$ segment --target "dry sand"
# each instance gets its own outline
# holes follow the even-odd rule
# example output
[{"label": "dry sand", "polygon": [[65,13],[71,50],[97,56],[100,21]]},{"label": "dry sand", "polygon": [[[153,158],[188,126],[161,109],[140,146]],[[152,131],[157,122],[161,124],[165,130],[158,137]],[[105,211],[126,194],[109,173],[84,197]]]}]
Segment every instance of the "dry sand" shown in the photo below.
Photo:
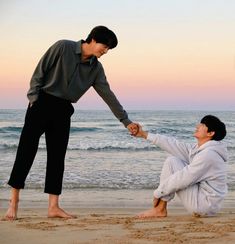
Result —
[{"label": "dry sand", "polygon": [[[191,243],[208,243],[219,244],[223,243],[230,244],[235,243],[235,208],[224,209],[215,217],[201,218],[193,217],[188,214],[182,209],[170,209],[168,218],[163,218],[145,219],[143,220],[135,218],[136,214],[144,209],[130,209],[126,208],[118,209],[96,209],[92,208],[88,209],[70,209],[68,211],[78,215],[77,219],[50,219],[46,217],[46,208],[40,209],[33,208],[29,209],[24,208],[19,210],[19,218],[14,221],[0,221],[0,244],[11,244],[15,243],[20,244],[56,244],[61,243],[65,244],[90,243],[118,243],[122,244],[129,243]],[[0,208],[0,215],[4,216],[6,209]]]}]

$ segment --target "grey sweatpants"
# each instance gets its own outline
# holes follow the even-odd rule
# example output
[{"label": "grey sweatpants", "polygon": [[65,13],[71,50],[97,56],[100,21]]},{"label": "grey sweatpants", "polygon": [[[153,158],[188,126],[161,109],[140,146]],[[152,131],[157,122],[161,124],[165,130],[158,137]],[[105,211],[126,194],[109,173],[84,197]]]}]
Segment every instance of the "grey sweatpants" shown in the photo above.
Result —
[{"label": "grey sweatpants", "polygon": [[[165,201],[169,201],[173,199],[175,197],[175,193],[176,193],[181,201],[181,202],[187,210],[188,212],[193,213],[197,213],[199,208],[198,207],[199,188],[199,184],[195,184],[186,188],[170,194],[163,197],[161,199]],[[163,165],[160,178],[160,184],[164,182],[167,178],[176,172],[183,169],[187,164],[187,162],[183,161],[180,159],[176,157],[171,156],[166,159],[166,160]]]}]

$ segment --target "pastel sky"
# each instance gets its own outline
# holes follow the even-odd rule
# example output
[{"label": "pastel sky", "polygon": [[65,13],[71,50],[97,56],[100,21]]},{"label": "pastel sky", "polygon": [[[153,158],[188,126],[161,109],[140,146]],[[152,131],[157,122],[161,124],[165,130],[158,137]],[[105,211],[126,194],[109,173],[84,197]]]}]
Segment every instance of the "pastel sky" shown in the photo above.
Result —
[{"label": "pastel sky", "polygon": [[[112,89],[125,109],[162,109],[235,110],[235,0],[229,0],[86,0],[0,0],[0,20],[1,42],[0,49],[0,108],[25,108],[27,104],[26,94],[29,87],[29,82],[33,72],[39,60],[46,50],[55,42],[60,39],[80,40],[85,38],[93,27],[99,25],[105,25],[111,29],[117,34],[119,42],[118,46],[100,59],[104,67],[107,77]],[[75,106],[76,109],[107,109],[107,106],[92,88]]]}]

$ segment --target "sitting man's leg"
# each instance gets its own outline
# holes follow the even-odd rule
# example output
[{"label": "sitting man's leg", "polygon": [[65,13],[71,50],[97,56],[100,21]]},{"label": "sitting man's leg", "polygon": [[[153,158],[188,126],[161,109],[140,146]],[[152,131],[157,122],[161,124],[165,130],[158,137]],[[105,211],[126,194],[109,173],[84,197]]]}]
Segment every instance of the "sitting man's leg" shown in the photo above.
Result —
[{"label": "sitting man's leg", "polygon": [[[139,214],[138,213],[138,217],[142,218],[157,217],[166,217],[167,215],[167,202],[173,199],[176,193],[172,193],[163,197],[160,199],[154,198],[153,206],[154,207],[150,209]],[[160,178],[160,184],[171,175],[185,167],[187,163],[175,157],[171,157],[173,156],[167,158],[163,165]]]},{"label": "sitting man's leg", "polygon": [[200,210],[199,209],[199,204],[198,200],[199,196],[199,189],[198,184],[197,184],[190,186],[183,190],[181,190],[176,193],[179,198],[181,202],[185,208],[189,213],[194,214],[194,216],[198,216],[202,214]]}]

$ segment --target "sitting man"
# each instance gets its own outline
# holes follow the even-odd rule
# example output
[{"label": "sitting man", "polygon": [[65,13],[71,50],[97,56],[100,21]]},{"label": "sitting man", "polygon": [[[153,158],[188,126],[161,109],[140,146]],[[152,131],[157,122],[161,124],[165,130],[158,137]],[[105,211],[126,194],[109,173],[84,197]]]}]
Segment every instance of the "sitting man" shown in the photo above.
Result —
[{"label": "sitting man", "polygon": [[211,216],[216,214],[220,209],[224,198],[227,192],[226,166],[227,154],[227,148],[221,141],[226,135],[226,129],[225,124],[216,117],[211,115],[206,115],[196,127],[194,136],[197,140],[197,144],[193,145],[180,142],[174,138],[162,135],[149,133],[143,130],[139,124],[139,133],[135,136],[147,139],[172,155],[164,163],[160,178],[160,183],[158,187],[154,192],[153,208],[139,214],[138,217],[142,218],[155,217],[167,217],[167,203],[174,198],[176,193],[184,206],[189,212],[197,216]]}]

